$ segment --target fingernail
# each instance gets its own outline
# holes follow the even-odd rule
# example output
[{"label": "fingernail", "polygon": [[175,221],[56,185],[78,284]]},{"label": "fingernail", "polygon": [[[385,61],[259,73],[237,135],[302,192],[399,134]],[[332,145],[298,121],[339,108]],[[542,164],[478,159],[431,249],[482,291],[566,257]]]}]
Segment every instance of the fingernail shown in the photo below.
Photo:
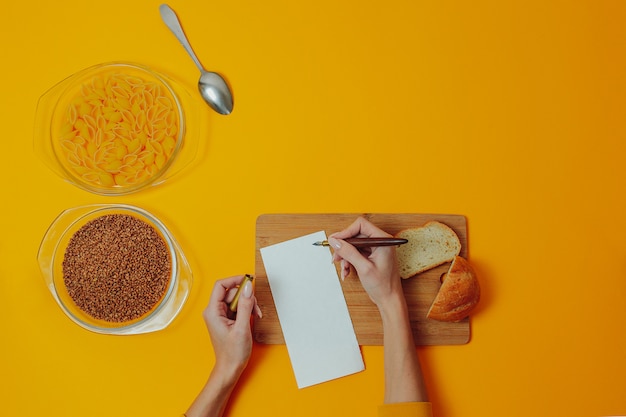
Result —
[{"label": "fingernail", "polygon": [[244,297],[249,298],[252,296],[252,286],[251,282],[247,282],[244,287],[243,292]]},{"label": "fingernail", "polygon": [[332,247],[335,249],[339,249],[341,246],[340,242],[336,239],[332,237],[329,237],[328,240],[329,243],[331,247]]},{"label": "fingernail", "polygon": [[341,274],[341,280],[344,281],[345,279],[345,262],[342,258],[340,266]]}]

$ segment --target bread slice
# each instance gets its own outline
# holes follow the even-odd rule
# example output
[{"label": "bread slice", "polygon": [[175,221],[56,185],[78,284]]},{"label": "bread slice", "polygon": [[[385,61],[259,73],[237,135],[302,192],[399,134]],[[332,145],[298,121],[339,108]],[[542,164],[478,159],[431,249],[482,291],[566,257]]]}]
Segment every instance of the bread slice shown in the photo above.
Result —
[{"label": "bread slice", "polygon": [[457,255],[444,277],[442,284],[427,314],[427,317],[435,320],[451,322],[457,322],[467,317],[478,303],[480,298],[480,287],[474,270],[467,260]]},{"label": "bread slice", "polygon": [[397,254],[400,271],[400,276],[404,279],[409,278],[419,273],[451,261],[460,253],[461,245],[459,238],[453,230],[445,224],[435,221],[431,221],[420,227],[407,229],[396,234],[396,238],[404,238],[409,242],[397,248]]}]

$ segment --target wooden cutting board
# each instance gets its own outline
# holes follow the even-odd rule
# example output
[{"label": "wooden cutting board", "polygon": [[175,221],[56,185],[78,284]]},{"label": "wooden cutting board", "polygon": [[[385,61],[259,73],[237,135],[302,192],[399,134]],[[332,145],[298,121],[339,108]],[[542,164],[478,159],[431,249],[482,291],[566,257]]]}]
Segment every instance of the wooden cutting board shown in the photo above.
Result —
[{"label": "wooden cutting board", "polygon": [[[254,320],[253,334],[256,341],[265,344],[284,344],[283,336],[260,252],[260,248],[278,243],[318,231],[325,231],[328,235],[345,228],[353,222],[358,216],[362,216],[390,234],[394,234],[405,228],[420,226],[431,220],[437,220],[451,227],[458,234],[462,247],[460,256],[468,257],[466,218],[460,215],[432,214],[268,214],[257,217],[256,227],[256,251],[255,255],[256,295],[258,303],[263,313],[263,318]],[[402,281],[415,341],[416,345],[452,345],[468,343],[470,335],[469,318],[457,323],[448,323],[427,319],[426,314],[440,286],[440,276],[446,272],[451,264],[447,263],[411,278]],[[358,340],[360,345],[383,345],[382,323],[376,306],[372,303],[355,274],[350,274],[341,284]]]}]

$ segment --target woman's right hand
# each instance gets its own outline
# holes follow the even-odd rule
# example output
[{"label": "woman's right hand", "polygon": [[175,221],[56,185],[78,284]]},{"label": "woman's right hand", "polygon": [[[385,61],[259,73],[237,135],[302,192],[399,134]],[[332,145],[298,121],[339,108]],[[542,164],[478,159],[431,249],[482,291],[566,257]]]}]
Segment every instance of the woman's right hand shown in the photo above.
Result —
[{"label": "woman's right hand", "polygon": [[363,286],[368,295],[377,306],[381,315],[384,336],[385,386],[385,403],[424,402],[428,399],[416,350],[406,302],[397,264],[395,247],[374,247],[368,252],[361,252],[343,240],[352,237],[392,237],[362,217],[358,219],[345,230],[329,236],[329,243],[334,249],[333,257],[335,261],[342,261],[342,278],[351,264],[356,270]]},{"label": "woman's right hand", "polygon": [[344,230],[330,235],[328,239],[329,243],[334,250],[333,261],[342,261],[342,278],[349,273],[350,265],[355,268],[365,290],[372,300],[380,309],[390,302],[397,301],[404,298],[402,287],[397,264],[395,247],[374,247],[367,251],[361,252],[348,243],[344,239],[355,237],[390,237],[392,236],[377,227],[363,217],[359,218]]}]

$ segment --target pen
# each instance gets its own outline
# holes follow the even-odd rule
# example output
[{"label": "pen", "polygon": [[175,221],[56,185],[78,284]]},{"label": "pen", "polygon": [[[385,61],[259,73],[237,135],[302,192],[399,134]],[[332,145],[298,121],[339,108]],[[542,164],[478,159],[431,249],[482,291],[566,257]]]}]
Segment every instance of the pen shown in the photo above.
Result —
[{"label": "pen", "polygon": [[[357,248],[373,247],[386,246],[395,246],[404,244],[408,242],[408,239],[388,238],[348,238],[344,240]],[[327,240],[323,241],[318,241],[312,244],[318,246],[330,246]]]},{"label": "pen", "polygon": [[233,313],[237,311],[238,301],[240,297],[242,291],[245,286],[248,282],[254,283],[254,278],[252,275],[246,274],[243,280],[239,286],[237,291],[233,299],[229,305],[229,310]]}]

